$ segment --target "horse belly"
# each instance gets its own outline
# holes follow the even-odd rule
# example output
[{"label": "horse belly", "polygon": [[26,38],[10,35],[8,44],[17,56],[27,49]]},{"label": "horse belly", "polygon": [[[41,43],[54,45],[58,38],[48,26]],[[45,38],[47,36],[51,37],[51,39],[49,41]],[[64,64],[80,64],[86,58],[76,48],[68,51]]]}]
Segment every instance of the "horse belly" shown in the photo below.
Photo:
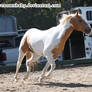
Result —
[{"label": "horse belly", "polygon": [[36,42],[31,42],[31,45],[33,49],[33,51],[39,55],[41,55],[43,52],[44,47],[41,41],[34,41]]},{"label": "horse belly", "polygon": [[30,39],[30,44],[34,52],[40,55],[41,53],[42,55],[44,47],[43,40],[41,38],[36,36],[34,37],[31,36]]}]

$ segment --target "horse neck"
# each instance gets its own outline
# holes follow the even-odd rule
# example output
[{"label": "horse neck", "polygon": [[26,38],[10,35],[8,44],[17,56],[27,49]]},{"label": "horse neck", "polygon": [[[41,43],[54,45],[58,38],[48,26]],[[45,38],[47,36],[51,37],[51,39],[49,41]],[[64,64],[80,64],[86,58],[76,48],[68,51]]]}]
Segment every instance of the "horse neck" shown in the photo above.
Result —
[{"label": "horse neck", "polygon": [[64,30],[63,40],[64,38],[66,42],[66,40],[67,40],[73,31],[74,30],[72,26],[70,26],[70,27]]},{"label": "horse neck", "polygon": [[[59,29],[60,36],[59,34],[60,41],[57,46],[57,47],[52,50],[53,56],[55,60],[57,57],[64,49],[65,44],[67,40],[71,34],[73,30],[73,27],[71,26],[67,28],[63,27],[65,28],[62,27],[60,31]],[[58,25],[58,27],[59,27],[59,26]],[[61,26],[60,25],[60,27],[61,27]]]},{"label": "horse neck", "polygon": [[59,37],[61,40],[62,43],[63,41],[64,45],[66,41],[69,37],[73,31],[74,30],[73,26],[69,23],[63,25],[61,24],[60,23],[57,27],[58,30],[59,28]]},{"label": "horse neck", "polygon": [[66,41],[68,39],[74,29],[72,25],[69,23],[63,25],[61,24],[60,23],[57,27],[58,31],[59,29],[60,34],[60,38],[63,38],[61,37],[66,38]]}]

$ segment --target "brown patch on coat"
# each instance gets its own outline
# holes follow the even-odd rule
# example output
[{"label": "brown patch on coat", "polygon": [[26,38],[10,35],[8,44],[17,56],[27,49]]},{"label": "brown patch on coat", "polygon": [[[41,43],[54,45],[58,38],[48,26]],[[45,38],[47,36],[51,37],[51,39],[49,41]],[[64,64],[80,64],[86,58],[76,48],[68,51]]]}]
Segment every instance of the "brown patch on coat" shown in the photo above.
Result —
[{"label": "brown patch on coat", "polygon": [[53,55],[53,58],[56,59],[59,54],[64,50],[64,47],[66,42],[73,30],[73,27],[71,27],[67,29],[65,33],[61,39],[59,43],[56,47],[57,48],[55,48],[51,51]]},{"label": "brown patch on coat", "polygon": [[[88,26],[86,22],[79,16],[78,15],[78,11],[75,16],[71,17],[73,16],[65,16],[65,18],[62,22],[63,24],[66,23],[69,18],[71,18],[70,23],[73,25],[71,27],[67,29],[64,35],[61,39],[59,43],[56,48],[55,47],[52,51],[53,57],[55,60],[59,54],[64,50],[64,47],[66,42],[73,30],[77,30],[83,32],[84,32],[85,28],[89,27]],[[81,20],[81,24],[80,22]]]},{"label": "brown patch on coat", "polygon": [[24,53],[27,53],[25,52],[29,51],[33,53],[34,52],[30,44],[29,43],[29,39],[30,39],[28,35],[24,40],[24,42],[22,44],[21,48]]},{"label": "brown patch on coat", "polygon": [[31,58],[32,54],[32,52],[28,51],[26,53],[26,61]]},{"label": "brown patch on coat", "polygon": [[[23,43],[22,41],[21,49],[25,54],[26,52],[26,61],[32,57],[32,55],[34,52],[29,42],[30,38],[28,35],[25,39],[22,39]],[[34,70],[34,65],[37,63],[35,62],[31,62],[30,64],[31,70]]]},{"label": "brown patch on coat", "polygon": [[[32,57],[32,52],[28,51],[26,53],[26,61]],[[34,67],[36,63],[37,62],[33,62],[31,61],[30,63],[31,71],[34,71]]]},{"label": "brown patch on coat", "polygon": [[88,24],[82,19],[82,17],[77,14],[78,15],[76,15],[72,17],[70,22],[72,23],[70,24],[73,24],[75,30],[82,32],[85,32],[85,29],[88,28]]}]

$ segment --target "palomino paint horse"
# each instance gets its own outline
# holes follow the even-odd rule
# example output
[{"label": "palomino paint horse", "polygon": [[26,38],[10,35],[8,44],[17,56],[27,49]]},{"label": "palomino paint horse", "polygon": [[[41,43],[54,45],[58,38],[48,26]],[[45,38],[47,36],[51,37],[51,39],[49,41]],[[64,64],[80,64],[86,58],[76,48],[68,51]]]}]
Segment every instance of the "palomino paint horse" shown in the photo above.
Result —
[{"label": "palomino paint horse", "polygon": [[[45,31],[42,31],[35,28],[30,29],[26,32],[21,41],[19,49],[19,55],[18,59],[16,72],[15,77],[16,82],[17,80],[17,75],[23,59],[26,54],[26,60],[27,74],[24,79],[27,79],[29,75],[32,65],[33,62],[36,62],[39,57],[43,55],[47,58],[48,61],[45,66],[39,79],[40,82],[44,77],[45,77],[49,76],[55,68],[55,61],[57,57],[64,49],[65,44],[67,39],[68,39],[70,35],[73,31],[73,30],[77,30],[83,32],[87,34],[91,33],[91,29],[88,26],[88,25],[82,18],[78,13],[78,12],[77,10],[76,14],[72,15],[74,14],[67,15],[63,15],[63,17],[60,21],[60,24],[55,27],[53,27]],[[51,66],[50,70],[46,73],[46,72],[49,67],[50,66]]]}]

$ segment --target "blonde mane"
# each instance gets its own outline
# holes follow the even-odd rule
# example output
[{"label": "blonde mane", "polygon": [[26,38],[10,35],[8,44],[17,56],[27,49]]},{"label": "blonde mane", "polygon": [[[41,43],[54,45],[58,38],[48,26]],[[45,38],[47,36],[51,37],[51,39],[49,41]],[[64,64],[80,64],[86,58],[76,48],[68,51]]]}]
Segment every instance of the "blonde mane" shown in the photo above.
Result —
[{"label": "blonde mane", "polygon": [[[71,14],[67,15],[68,14],[63,14],[60,20],[59,21],[60,24],[65,24],[67,21],[69,19],[74,16],[75,16],[75,14]],[[80,14],[77,15],[82,16]]]}]

